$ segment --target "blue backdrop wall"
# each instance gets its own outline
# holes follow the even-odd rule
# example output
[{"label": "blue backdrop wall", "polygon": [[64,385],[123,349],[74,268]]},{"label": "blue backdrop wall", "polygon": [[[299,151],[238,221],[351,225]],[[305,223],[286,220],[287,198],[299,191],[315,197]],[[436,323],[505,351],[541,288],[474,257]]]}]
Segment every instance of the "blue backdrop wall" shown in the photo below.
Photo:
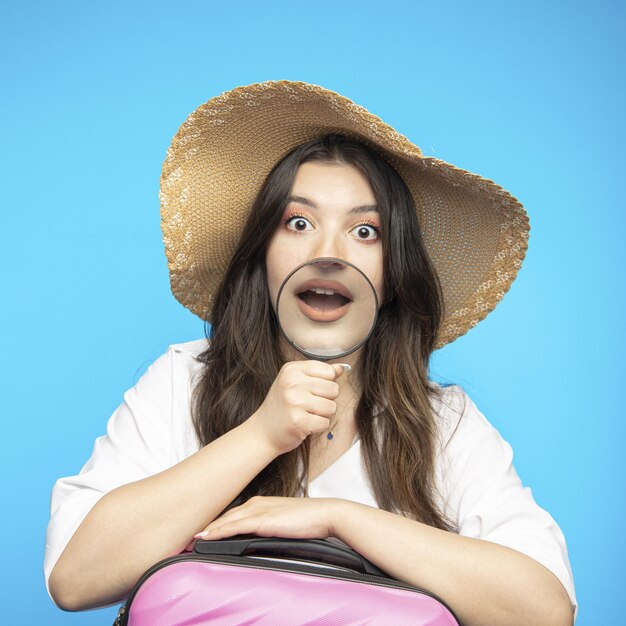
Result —
[{"label": "blue backdrop wall", "polygon": [[624,338],[623,242],[624,222],[624,3],[612,2],[396,2],[235,2],[195,1],[25,2],[0,3],[1,124],[2,342],[1,375],[3,530],[5,563],[2,620],[7,623],[106,624],[113,620],[115,608],[72,614],[60,612],[46,595],[41,567],[51,488],[58,477],[78,473],[123,393],[168,345],[202,336],[203,325],[171,296],[159,224],[158,183],[162,161],[171,138],[188,113],[209,98],[235,86],[270,79],[304,80],[336,90],[380,116],[432,155],[492,179],[521,199],[529,213],[532,226],[528,256],[516,282],[497,309],[472,331],[433,356],[433,375],[459,383],[514,447],[516,468],[539,502],[553,514],[567,537],[580,606],[578,625],[617,624],[623,616],[619,604],[624,582],[625,411],[621,400]]}]

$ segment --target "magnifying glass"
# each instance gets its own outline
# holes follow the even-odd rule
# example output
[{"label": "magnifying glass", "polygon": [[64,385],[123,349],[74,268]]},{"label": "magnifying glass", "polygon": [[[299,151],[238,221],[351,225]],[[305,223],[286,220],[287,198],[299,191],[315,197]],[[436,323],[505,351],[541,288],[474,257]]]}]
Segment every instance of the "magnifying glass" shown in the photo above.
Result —
[{"label": "magnifying glass", "polygon": [[379,305],[376,292],[370,280],[358,267],[344,260],[331,257],[323,257],[308,261],[295,268],[284,280],[277,294],[276,312],[281,332],[290,345],[308,358],[326,361],[341,358],[354,352],[364,345],[371,334],[376,322]]}]

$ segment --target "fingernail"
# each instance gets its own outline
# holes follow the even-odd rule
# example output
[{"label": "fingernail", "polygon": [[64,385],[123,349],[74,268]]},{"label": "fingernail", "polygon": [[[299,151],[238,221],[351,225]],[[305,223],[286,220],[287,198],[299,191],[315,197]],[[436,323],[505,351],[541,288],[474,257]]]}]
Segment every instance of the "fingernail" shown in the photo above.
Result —
[{"label": "fingernail", "polygon": [[208,535],[209,534],[208,531],[203,531],[198,533],[193,537],[196,539],[206,538]]},{"label": "fingernail", "polygon": [[351,371],[352,367],[348,364],[342,363],[339,363],[335,364],[341,366],[344,370],[345,371]]}]

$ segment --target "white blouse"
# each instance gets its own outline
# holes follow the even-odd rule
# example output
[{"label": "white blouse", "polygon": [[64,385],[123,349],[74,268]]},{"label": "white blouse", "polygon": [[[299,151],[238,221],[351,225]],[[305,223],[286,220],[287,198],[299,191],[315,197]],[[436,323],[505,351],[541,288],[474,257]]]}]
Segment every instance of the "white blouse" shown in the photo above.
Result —
[{"label": "white blouse", "polygon": [[[195,357],[206,348],[206,338],[195,341],[174,345],[151,365],[136,385],[124,394],[124,401],[109,419],[106,435],[97,438],[91,456],[78,475],[59,479],[54,485],[51,500],[51,515],[46,536],[44,563],[44,575],[48,594],[50,573],[73,535],[89,511],[103,495],[119,486],[153,475],[178,463],[200,449],[192,424],[190,402],[194,376],[202,367]],[[530,489],[523,486],[512,464],[512,449],[459,386],[446,387],[444,401],[435,407],[439,420],[439,443],[436,464],[436,484],[441,510],[458,525],[461,535],[486,540],[510,547],[531,557],[553,572],[563,585],[576,609],[575,590],[564,537],[554,519],[535,502]],[[309,496],[342,498],[377,507],[361,459],[360,442],[357,436],[350,449],[309,484]]]}]

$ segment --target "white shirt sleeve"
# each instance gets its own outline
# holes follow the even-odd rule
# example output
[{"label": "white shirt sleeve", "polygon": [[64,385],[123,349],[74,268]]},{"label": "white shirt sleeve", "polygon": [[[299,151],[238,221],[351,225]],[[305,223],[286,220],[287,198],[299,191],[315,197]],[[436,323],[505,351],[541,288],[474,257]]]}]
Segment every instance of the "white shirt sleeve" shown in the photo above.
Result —
[{"label": "white shirt sleeve", "polygon": [[577,609],[573,578],[563,533],[550,514],[536,503],[529,487],[524,487],[512,463],[513,450],[460,387],[454,386],[447,389],[451,401],[443,410],[446,436],[442,442],[443,448],[437,473],[445,513],[459,525],[461,535],[490,541],[516,550],[534,559],[554,574],[568,592],[575,613]]},{"label": "white shirt sleeve", "polygon": [[51,572],[71,538],[90,510],[103,495],[121,485],[136,481],[164,470],[172,465],[172,394],[174,370],[173,363],[175,351],[171,349],[153,363],[135,386],[124,394],[124,401],[109,419],[106,435],[97,438],[91,456],[78,475],[59,479],[54,485],[51,498],[51,515],[46,535],[44,558],[44,573],[46,588],[50,595],[49,580]]}]

